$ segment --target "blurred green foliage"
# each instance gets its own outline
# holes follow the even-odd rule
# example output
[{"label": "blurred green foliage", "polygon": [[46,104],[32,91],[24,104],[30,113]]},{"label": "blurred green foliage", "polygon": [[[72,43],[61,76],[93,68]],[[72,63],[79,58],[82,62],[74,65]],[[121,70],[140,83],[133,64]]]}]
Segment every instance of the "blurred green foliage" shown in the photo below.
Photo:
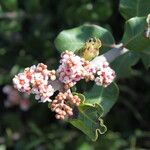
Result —
[{"label": "blurred green foliage", "polygon": [[[87,23],[93,23],[105,27],[112,32],[117,42],[118,40],[119,42],[123,34],[123,25],[125,21],[118,12],[119,0],[78,0],[74,1],[66,0],[43,0],[0,0],[0,87],[1,91],[0,98],[0,150],[14,150],[62,150],[66,149],[81,150],[146,150],[150,149],[150,121],[149,117],[150,111],[150,95],[149,91],[150,87],[150,71],[145,69],[140,59],[135,59],[133,55],[130,60],[132,65],[124,72],[120,76],[124,76],[128,70],[132,68],[134,69],[126,79],[118,79],[118,82],[120,90],[120,96],[116,105],[108,114],[105,119],[105,123],[108,127],[109,131],[100,137],[97,142],[93,142],[76,129],[65,123],[55,120],[54,115],[47,107],[47,104],[39,104],[30,98],[32,103],[29,111],[25,112],[19,110],[17,106],[10,108],[5,108],[4,103],[6,96],[2,92],[2,88],[7,84],[11,84],[12,77],[26,67],[41,62],[46,63],[50,69],[57,68],[58,65],[59,53],[54,46],[54,40],[60,31]],[[128,63],[126,59],[123,59],[122,62],[115,62],[120,64],[120,68]],[[149,59],[145,60],[145,64],[148,63]],[[147,50],[143,56],[145,59]]]}]

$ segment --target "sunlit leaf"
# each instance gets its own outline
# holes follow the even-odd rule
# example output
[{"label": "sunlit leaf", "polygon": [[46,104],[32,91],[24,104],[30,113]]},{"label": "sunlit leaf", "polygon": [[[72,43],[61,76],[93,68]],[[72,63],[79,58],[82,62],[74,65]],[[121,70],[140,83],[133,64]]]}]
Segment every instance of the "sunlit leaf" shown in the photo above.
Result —
[{"label": "sunlit leaf", "polygon": [[89,91],[85,93],[84,94],[86,99],[85,102],[87,103],[94,104],[96,103],[101,105],[104,111],[103,115],[106,115],[115,103],[118,97],[119,91],[117,85],[114,83],[112,83],[112,84],[105,88],[101,86],[94,85],[92,89]]},{"label": "sunlit leaf", "polygon": [[121,78],[130,77],[130,76],[135,74],[133,73],[137,73],[136,72],[133,68],[132,70],[132,66],[133,66],[138,62],[140,57],[139,58],[139,54],[135,52],[130,51],[125,54],[117,58],[111,65],[112,67],[115,71],[117,75],[117,78]]},{"label": "sunlit leaf", "polygon": [[114,44],[114,40],[113,37],[109,31],[99,26],[95,25],[84,25],[71,29],[62,31],[57,37],[55,41],[55,45],[57,49],[61,52],[68,50],[75,51],[81,48],[85,43],[88,39],[93,38],[95,37],[100,39],[102,42],[102,46],[101,51],[103,51],[107,50],[106,45],[110,45]]},{"label": "sunlit leaf", "polygon": [[125,26],[125,30],[122,41],[125,47],[129,49],[130,50],[141,51],[149,47],[150,45],[150,39],[145,37],[145,30],[147,26],[146,19],[146,17],[137,17],[133,18],[127,21]]},{"label": "sunlit leaf", "polygon": [[98,133],[103,134],[107,129],[105,125],[104,126],[103,121],[100,117],[102,116],[103,110],[101,106],[97,104],[94,105],[90,104],[82,103],[84,104],[82,104],[78,107],[76,111],[78,111],[78,113],[75,118],[69,120],[70,123],[74,126],[79,129],[83,132],[90,138],[95,141],[98,137]]}]

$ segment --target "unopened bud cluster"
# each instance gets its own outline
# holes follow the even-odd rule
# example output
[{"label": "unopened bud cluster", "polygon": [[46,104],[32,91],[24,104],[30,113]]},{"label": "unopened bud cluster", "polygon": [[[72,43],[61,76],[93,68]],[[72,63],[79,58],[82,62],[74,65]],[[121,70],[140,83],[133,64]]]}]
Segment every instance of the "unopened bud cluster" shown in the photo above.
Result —
[{"label": "unopened bud cluster", "polygon": [[73,114],[73,109],[70,107],[74,105],[77,106],[81,105],[80,104],[80,100],[81,101],[79,97],[76,95],[74,95],[70,92],[63,92],[65,93],[60,92],[55,98],[56,99],[52,101],[51,108],[52,111],[56,112],[56,117],[57,119],[61,119],[62,120],[66,118],[64,117],[72,116]]},{"label": "unopened bud cluster", "polygon": [[[13,81],[14,85],[15,88],[22,92],[24,92],[30,94],[35,94],[35,99],[40,100],[40,102],[52,102],[51,106],[51,110],[55,112],[56,112],[56,118],[59,119],[63,119],[69,116],[73,115],[73,106],[79,106],[80,102],[80,98],[76,95],[74,95],[70,92],[70,88],[74,86],[77,82],[83,79],[86,81],[95,81],[97,85],[103,86],[106,87],[114,80],[115,76],[115,72],[110,68],[108,63],[107,62],[103,62],[98,66],[94,66],[88,61],[76,55],[72,52],[68,51],[66,51],[61,54],[60,66],[56,71],[54,70],[48,71],[47,66],[41,63],[36,66],[35,65],[25,69],[23,73],[20,73],[14,77]],[[62,84],[62,90],[60,90],[64,92],[59,92],[57,96],[52,101],[50,98],[54,93],[57,90],[55,89],[57,85],[54,87],[52,83]]]}]

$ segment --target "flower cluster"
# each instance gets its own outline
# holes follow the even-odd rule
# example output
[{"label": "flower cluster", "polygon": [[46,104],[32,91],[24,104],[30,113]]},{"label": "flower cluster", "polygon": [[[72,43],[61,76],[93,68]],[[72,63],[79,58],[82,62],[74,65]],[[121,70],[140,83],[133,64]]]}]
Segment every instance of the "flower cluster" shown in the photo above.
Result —
[{"label": "flower cluster", "polygon": [[62,53],[60,62],[61,64],[58,69],[57,71],[59,75],[59,80],[63,83],[65,84],[65,88],[68,89],[76,84],[79,80],[84,79],[88,81],[89,80],[94,80],[94,73],[97,71],[90,65],[89,61],[86,61],[85,59],[78,56],[73,53],[74,52],[68,51],[64,51],[66,52]]},{"label": "flower cluster", "polygon": [[8,108],[11,107],[15,106],[19,106],[22,111],[27,111],[30,107],[30,102],[28,98],[24,96],[19,95],[16,89],[15,89],[11,86],[9,85],[7,85],[3,87],[3,93],[7,95],[7,98],[4,102],[4,106]]},{"label": "flower cluster", "polygon": [[111,84],[114,79],[116,76],[114,70],[112,70],[109,66],[108,62],[103,62],[98,68],[100,69],[97,69],[97,77],[95,79],[96,84],[101,86],[106,87],[110,84]]},{"label": "flower cluster", "polygon": [[26,68],[23,73],[20,73],[14,77],[13,81],[14,85],[15,88],[22,92],[27,92],[25,93],[31,94],[29,93],[35,94],[35,99],[39,100],[39,98],[41,102],[46,102],[46,101],[50,102],[51,101],[50,96],[52,96],[54,92],[54,90],[52,86],[48,83],[50,79],[51,80],[54,81],[56,78],[56,74],[55,70],[49,71],[47,68],[47,66],[41,63],[36,66],[35,65],[30,67],[31,68]]},{"label": "flower cluster", "polygon": [[79,106],[81,100],[80,99],[77,95],[74,95],[70,92],[63,92],[65,93],[60,92],[55,98],[56,99],[52,101],[51,108],[52,111],[56,112],[56,118],[59,119],[63,120],[64,119],[68,116],[74,115],[73,114],[73,108],[72,110],[71,105]]},{"label": "flower cluster", "polygon": [[[72,115],[73,115],[73,111],[72,107],[75,106],[79,106],[80,102],[80,98],[76,95],[73,95],[70,90],[70,88],[74,86],[77,82],[83,79],[86,81],[95,81],[97,85],[103,86],[106,87],[114,80],[115,76],[115,72],[110,68],[108,63],[107,62],[103,62],[98,66],[94,66],[88,61],[76,55],[72,52],[68,51],[66,51],[61,54],[60,67],[55,71],[56,70],[48,71],[47,66],[41,63],[36,66],[31,66],[30,68],[26,68],[23,73],[20,73],[14,77],[13,81],[14,83],[14,87],[18,89],[19,91],[24,92],[30,94],[35,94],[35,99],[39,100],[42,102],[52,102],[51,105],[51,110],[55,112],[56,112],[56,118],[59,119],[63,119]],[[57,89],[57,85],[63,87],[59,91],[58,95],[52,100],[50,98],[54,93]],[[64,92],[59,92],[62,91]]]}]

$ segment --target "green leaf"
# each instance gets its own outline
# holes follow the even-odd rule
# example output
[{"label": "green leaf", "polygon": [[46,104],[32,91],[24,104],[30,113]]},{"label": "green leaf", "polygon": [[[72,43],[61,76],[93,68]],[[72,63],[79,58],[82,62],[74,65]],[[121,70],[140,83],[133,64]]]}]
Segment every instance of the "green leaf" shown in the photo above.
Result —
[{"label": "green leaf", "polygon": [[2,8],[2,10],[7,11],[12,11],[17,10],[18,4],[17,0],[3,0],[1,1],[0,1]]},{"label": "green leaf", "polygon": [[145,37],[145,30],[147,26],[146,22],[146,18],[144,17],[136,17],[131,19],[126,22],[125,31],[123,37],[122,42],[126,48],[129,48],[127,49],[131,50],[141,51],[149,47],[150,45],[150,39]]},{"label": "green leaf", "polygon": [[89,143],[85,142],[84,142],[80,145],[79,146],[77,150],[94,150],[94,146]]},{"label": "green leaf", "polygon": [[2,144],[1,146],[0,144],[0,150],[6,150],[6,145]]},{"label": "green leaf", "polygon": [[77,95],[81,100],[81,102],[84,102],[85,100],[85,96],[83,94],[79,93],[73,92],[73,95]]},{"label": "green leaf", "polygon": [[150,46],[149,48],[143,51],[142,50],[141,57],[142,61],[146,69],[148,69],[150,66]]},{"label": "green leaf", "polygon": [[96,103],[101,105],[104,111],[103,114],[103,116],[106,115],[115,103],[118,97],[119,91],[119,90],[116,84],[114,83],[113,83],[110,85],[106,88],[105,88],[101,86],[94,85],[92,89],[89,91],[85,93],[84,94],[85,98],[86,98],[85,102],[87,103],[94,104]]},{"label": "green leaf", "polygon": [[97,104],[94,105],[90,104],[82,103],[84,104],[81,104],[78,108],[78,113],[77,118],[73,119],[70,119],[69,122],[74,126],[79,129],[87,135],[88,135],[88,137],[95,141],[98,137],[98,133],[102,134],[106,132],[107,128],[106,127],[103,123],[103,121],[100,117],[102,116],[103,110],[101,106]]},{"label": "green leaf", "polygon": [[93,38],[95,37],[100,39],[102,42],[102,48],[99,50],[104,51],[105,51],[108,49],[104,46],[106,45],[110,45],[114,44],[114,39],[110,32],[107,30],[99,26],[95,25],[84,25],[71,29],[62,31],[57,37],[55,41],[55,45],[57,49],[61,52],[68,50],[75,51],[81,48],[85,43],[88,39]]},{"label": "green leaf", "polygon": [[120,12],[125,19],[127,20],[131,18],[136,16],[138,17],[147,16],[150,11],[150,1],[148,0],[120,0],[120,3],[119,8]]},{"label": "green leaf", "polygon": [[117,78],[122,78],[129,77],[135,73],[136,73],[135,70],[132,69],[132,65],[133,66],[139,61],[139,57],[138,53],[131,51],[130,51],[125,54],[119,57],[114,61],[113,62],[111,65],[111,66],[115,71],[117,75]]}]

